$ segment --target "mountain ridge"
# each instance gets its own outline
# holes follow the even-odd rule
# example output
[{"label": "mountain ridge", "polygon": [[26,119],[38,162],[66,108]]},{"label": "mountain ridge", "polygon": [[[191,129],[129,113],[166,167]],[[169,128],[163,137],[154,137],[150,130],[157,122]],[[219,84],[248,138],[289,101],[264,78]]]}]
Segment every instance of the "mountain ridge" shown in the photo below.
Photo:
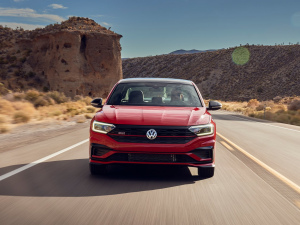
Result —
[{"label": "mountain ridge", "polygon": [[[165,55],[127,59],[122,62],[123,72],[124,78],[135,77],[163,77],[178,78],[192,80],[199,88],[204,97],[207,98],[229,101],[241,101],[256,98],[260,100],[268,100],[278,96],[289,96],[300,95],[300,45],[274,46],[263,46],[247,45],[245,46],[218,50],[210,52],[176,55]],[[233,62],[233,54],[236,49],[249,51],[249,61],[241,65],[237,64]],[[244,57],[240,57],[242,61]]]},{"label": "mountain ridge", "polygon": [[176,50],[168,54],[176,54],[174,55],[179,54],[190,54],[199,53],[211,51],[215,51],[215,49],[203,50],[197,50],[195,49],[189,50],[179,49],[181,50]]}]

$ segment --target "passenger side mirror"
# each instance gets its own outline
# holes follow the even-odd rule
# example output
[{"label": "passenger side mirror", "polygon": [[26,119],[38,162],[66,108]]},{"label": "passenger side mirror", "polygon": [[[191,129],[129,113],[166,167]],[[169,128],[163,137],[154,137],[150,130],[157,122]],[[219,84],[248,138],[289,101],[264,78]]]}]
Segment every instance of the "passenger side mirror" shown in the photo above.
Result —
[{"label": "passenger side mirror", "polygon": [[208,106],[207,110],[217,110],[221,109],[222,105],[222,104],[216,101],[209,101],[209,108]]},{"label": "passenger side mirror", "polygon": [[102,108],[103,107],[102,102],[102,98],[96,98],[92,100],[91,103],[92,106],[98,108]]}]

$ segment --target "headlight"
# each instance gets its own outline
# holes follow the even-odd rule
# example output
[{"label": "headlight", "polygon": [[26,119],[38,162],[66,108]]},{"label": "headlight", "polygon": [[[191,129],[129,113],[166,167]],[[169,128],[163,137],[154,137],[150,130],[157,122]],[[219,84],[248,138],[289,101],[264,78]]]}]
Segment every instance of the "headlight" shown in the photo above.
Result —
[{"label": "headlight", "polygon": [[189,129],[189,130],[197,135],[197,136],[201,136],[210,135],[214,133],[214,125],[210,123],[210,124],[203,125],[191,126]]},{"label": "headlight", "polygon": [[103,133],[105,134],[109,132],[115,128],[115,125],[106,123],[99,122],[94,120],[92,125],[92,129],[94,132]]}]

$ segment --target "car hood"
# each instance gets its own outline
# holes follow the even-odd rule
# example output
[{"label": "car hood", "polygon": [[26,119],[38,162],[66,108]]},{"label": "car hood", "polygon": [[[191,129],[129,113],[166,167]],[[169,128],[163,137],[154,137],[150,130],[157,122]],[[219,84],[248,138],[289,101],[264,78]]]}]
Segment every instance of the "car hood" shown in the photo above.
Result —
[{"label": "car hood", "polygon": [[102,109],[95,114],[95,120],[108,123],[117,124],[144,125],[171,126],[189,126],[193,125],[206,124],[211,122],[211,115],[207,112],[205,107],[171,107],[149,106],[122,106],[104,105]]}]

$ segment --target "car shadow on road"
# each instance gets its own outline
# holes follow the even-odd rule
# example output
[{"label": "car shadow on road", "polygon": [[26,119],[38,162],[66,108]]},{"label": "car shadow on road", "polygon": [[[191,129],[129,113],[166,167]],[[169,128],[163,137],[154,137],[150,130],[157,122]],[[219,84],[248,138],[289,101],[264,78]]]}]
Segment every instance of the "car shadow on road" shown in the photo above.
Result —
[{"label": "car shadow on road", "polygon": [[[94,176],[90,175],[88,164],[88,159],[75,159],[73,160],[54,161],[41,163],[35,166],[10,177],[4,180],[0,181],[0,195],[11,196],[63,197],[101,196],[108,195],[113,195],[127,193],[161,189],[190,184],[192,184],[202,179],[197,176],[193,176],[187,167],[165,166],[158,166],[154,165],[148,166],[140,165],[127,167],[117,165],[108,167],[109,174],[105,176]],[[8,167],[2,169],[9,171]],[[11,167],[15,169],[16,165]]]}]

